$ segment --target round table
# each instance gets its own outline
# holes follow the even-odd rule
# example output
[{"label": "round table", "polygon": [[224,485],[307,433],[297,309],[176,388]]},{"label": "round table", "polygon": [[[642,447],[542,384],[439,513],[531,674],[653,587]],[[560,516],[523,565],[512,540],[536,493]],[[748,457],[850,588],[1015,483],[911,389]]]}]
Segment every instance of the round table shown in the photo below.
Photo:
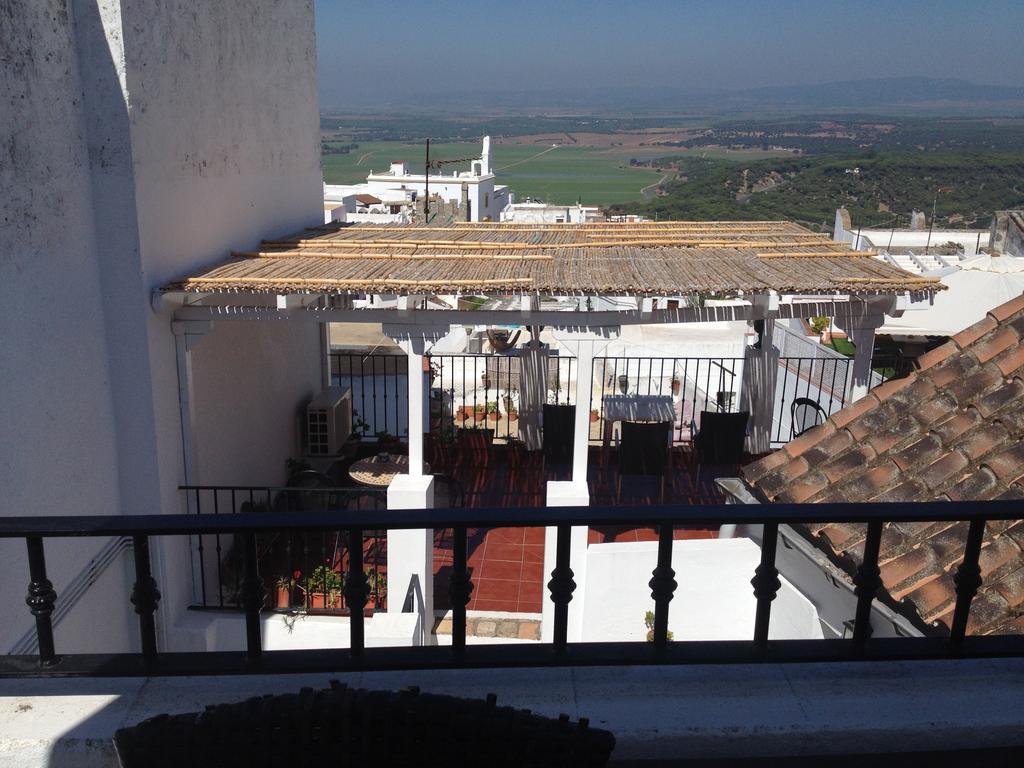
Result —
[{"label": "round table", "polygon": [[[397,474],[407,474],[409,470],[408,456],[394,454],[379,454],[353,463],[349,469],[350,477],[355,481],[364,485],[382,487],[387,487]],[[429,468],[424,461],[424,471],[429,471]],[[387,460],[383,460],[384,455],[388,456]]]}]

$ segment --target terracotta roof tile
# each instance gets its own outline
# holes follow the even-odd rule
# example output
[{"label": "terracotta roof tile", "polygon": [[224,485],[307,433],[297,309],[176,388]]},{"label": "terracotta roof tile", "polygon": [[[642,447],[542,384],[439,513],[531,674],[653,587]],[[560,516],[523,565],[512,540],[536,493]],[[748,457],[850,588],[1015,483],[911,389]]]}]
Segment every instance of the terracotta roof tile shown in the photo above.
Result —
[{"label": "terracotta roof tile", "polygon": [[1020,412],[1021,405],[1024,404],[1024,385],[1019,378],[1004,383],[999,387],[976,399],[972,404],[984,417],[990,417],[1007,406],[1013,406]]},{"label": "terracotta roof tile", "polygon": [[1014,566],[1020,563],[1021,550],[1011,536],[1000,536],[993,539],[982,548],[979,558],[982,578],[986,580],[996,580],[1001,577],[1007,572],[1017,570]]},{"label": "terracotta roof tile", "polygon": [[958,450],[962,452],[972,462],[989,453],[1005,443],[1010,436],[1006,427],[999,423],[991,423],[980,427],[969,432],[957,443]]},{"label": "terracotta roof tile", "polygon": [[[778,482],[776,499],[802,502],[1024,499],[1024,376],[1024,307],[1024,296],[993,310],[986,318],[919,360],[921,366],[899,383],[886,385],[828,418],[829,427],[780,453],[783,458],[744,471],[754,487],[795,474],[792,483]],[[914,606],[924,622],[950,623],[955,599],[953,576],[963,558],[968,524],[957,523],[886,524],[879,557],[883,581],[892,596]],[[1024,522],[1000,522],[986,526],[980,563],[985,576],[970,617],[970,631],[991,632],[1006,626],[1024,632],[1024,621],[1019,621],[1024,605]],[[851,576],[863,550],[864,525],[827,524],[803,527]]]},{"label": "terracotta roof tile", "polygon": [[875,451],[869,446],[864,445],[849,451],[843,452],[825,462],[821,463],[818,469],[830,483],[835,483],[853,472],[864,468],[869,465],[876,455]]},{"label": "terracotta roof tile", "polygon": [[917,358],[916,363],[918,370],[926,370],[940,363],[960,350],[952,341],[945,344],[941,345]]},{"label": "terracotta roof tile", "polygon": [[776,496],[778,501],[788,503],[803,503],[828,486],[827,478],[819,474],[813,473],[790,482],[786,488]]},{"label": "terracotta roof tile", "polygon": [[1005,321],[1015,314],[1024,313],[1024,294],[1003,304],[989,311],[988,314],[999,323]]},{"label": "terracotta roof tile", "polygon": [[836,429],[843,428],[856,419],[862,416],[875,408],[879,405],[879,401],[870,393],[851,405],[844,408],[837,413],[831,416],[827,423],[831,423]]},{"label": "terracotta roof tile", "polygon": [[923,582],[904,594],[902,598],[913,604],[924,620],[930,620],[953,607],[955,603],[955,587],[950,577],[945,575]]},{"label": "terracotta roof tile", "polygon": [[980,470],[968,475],[946,490],[946,496],[952,501],[984,500],[992,498],[1001,486],[995,474],[985,467]]},{"label": "terracotta roof tile", "polygon": [[990,585],[991,589],[999,593],[1011,609],[1021,611],[1024,607],[1024,565],[1011,572]]},{"label": "terracotta roof tile", "polygon": [[866,528],[863,524],[841,523],[826,525],[819,531],[818,535],[827,540],[835,552],[843,552],[849,549],[860,546],[866,537]]},{"label": "terracotta roof tile", "polygon": [[884,564],[880,568],[881,575],[893,598],[898,600],[907,593],[927,582],[938,578],[943,572],[939,564],[934,551],[928,547],[920,547]]},{"label": "terracotta roof tile", "polygon": [[921,425],[925,427],[948,416],[957,406],[956,400],[946,392],[942,391],[931,397],[915,402],[913,415],[919,421]]},{"label": "terracotta roof tile", "polygon": [[981,416],[975,410],[967,410],[951,414],[947,419],[932,425],[931,429],[933,433],[946,446],[952,445],[961,436],[965,434],[981,423]]},{"label": "terracotta roof tile", "polygon": [[[855,442],[849,432],[845,430],[838,430],[826,438],[804,452],[803,456],[812,466],[816,466],[828,458],[841,454]],[[784,451],[780,451],[776,454],[785,455]]]},{"label": "terracotta roof tile", "polygon": [[1019,342],[1020,338],[1015,330],[1010,326],[1004,325],[971,345],[971,353],[983,364],[1015,345]]},{"label": "terracotta roof tile", "polygon": [[829,421],[825,421],[824,423],[813,428],[786,444],[784,451],[790,456],[794,458],[798,457],[806,450],[812,447],[830,435],[835,431],[835,426]]},{"label": "terracotta roof tile", "polygon": [[764,477],[772,470],[788,462],[790,458],[784,451],[775,451],[749,467],[746,477],[751,482],[759,480]]},{"label": "terracotta roof tile", "polygon": [[977,370],[973,370],[962,377],[950,383],[946,391],[957,400],[959,405],[964,406],[971,403],[995,386],[1003,382],[1004,378],[996,365],[982,367]]},{"label": "terracotta roof tile", "polygon": [[913,501],[920,498],[923,491],[926,487],[924,483],[916,479],[914,480],[907,480],[881,493],[874,497],[873,501],[889,503],[898,502],[906,502]]},{"label": "terracotta roof tile", "polygon": [[994,361],[1004,376],[1009,376],[1024,367],[1024,343],[1018,343],[997,357]]},{"label": "terracotta roof tile", "polygon": [[896,485],[900,475],[900,470],[893,462],[889,461],[873,468],[858,478],[859,483],[864,488],[864,494],[868,499],[872,499],[884,491]]},{"label": "terracotta roof tile", "polygon": [[987,316],[986,317],[964,330],[954,335],[951,340],[962,350],[969,346],[997,327],[997,322],[993,317]]},{"label": "terracotta roof tile", "polygon": [[1024,442],[1019,442],[1006,449],[990,455],[984,460],[984,464],[1004,483],[1011,483],[1024,475]]}]

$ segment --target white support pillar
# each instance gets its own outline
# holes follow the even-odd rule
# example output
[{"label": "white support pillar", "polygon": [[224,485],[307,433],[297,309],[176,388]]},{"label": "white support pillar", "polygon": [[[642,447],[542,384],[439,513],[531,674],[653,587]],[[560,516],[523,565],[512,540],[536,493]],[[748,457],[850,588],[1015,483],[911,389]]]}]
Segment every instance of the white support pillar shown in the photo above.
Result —
[{"label": "white support pillar", "polygon": [[408,394],[408,445],[409,475],[414,477],[423,476],[424,446],[424,416],[426,409],[424,402],[426,394],[423,369],[424,355],[417,352],[410,342],[401,342],[408,356],[407,380]]},{"label": "white support pillar", "polygon": [[[586,579],[586,564],[588,526],[572,526],[570,530],[570,567],[576,587],[568,607],[568,624],[567,641],[572,642],[583,642],[583,620]],[[545,529],[544,567],[544,589],[542,607],[541,642],[552,643],[554,634],[554,607],[547,584],[555,568],[556,556],[557,526],[550,526]],[[547,484],[547,503],[548,507],[589,506],[589,494],[586,482],[566,481],[552,481]]]},{"label": "white support pillar", "polygon": [[[434,643],[432,632],[434,616],[433,593],[433,528],[389,530],[387,536],[387,569],[388,613],[401,613],[410,602],[413,611],[419,613],[422,624],[421,635],[423,644]],[[410,510],[410,517],[414,519],[418,511],[434,508],[434,488],[432,476],[397,475],[388,487],[387,504],[389,510]]]},{"label": "white support pillar", "polygon": [[748,320],[748,333],[754,334],[754,343],[745,349],[741,382],[739,410],[749,412],[746,448],[748,452],[755,455],[769,452],[771,448],[771,436],[776,395],[776,384],[778,376],[779,352],[773,343],[774,319],[768,316],[768,312],[762,311],[759,318]]},{"label": "white support pillar", "polygon": [[589,455],[590,413],[593,385],[594,342],[580,342],[577,357],[576,405],[574,429],[572,481],[586,488]]},{"label": "white support pillar", "polygon": [[876,330],[884,323],[884,315],[878,314],[872,314],[859,317],[848,324],[850,327],[846,329],[851,341],[855,346],[855,353],[851,369],[848,389],[850,393],[847,404],[855,402],[865,396],[871,388],[873,371],[871,367]]}]

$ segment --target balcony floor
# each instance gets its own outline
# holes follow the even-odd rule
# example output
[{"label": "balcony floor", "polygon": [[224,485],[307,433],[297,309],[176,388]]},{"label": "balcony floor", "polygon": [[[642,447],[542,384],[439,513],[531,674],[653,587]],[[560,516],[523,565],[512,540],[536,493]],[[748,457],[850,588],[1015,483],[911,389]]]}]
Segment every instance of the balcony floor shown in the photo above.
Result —
[{"label": "balcony floor", "polygon": [[[491,612],[541,613],[544,584],[544,528],[511,529],[469,529],[468,562],[475,585],[467,610]],[[494,446],[487,456],[457,457],[446,467],[442,456],[438,468],[462,485],[466,507],[535,507],[544,505],[546,481],[568,479],[568,468],[546,466],[539,456],[516,455],[504,446]],[[588,477],[592,505],[659,504],[660,485],[654,478],[623,478],[620,495],[616,493],[617,458],[613,450],[603,463],[599,449],[591,448]],[[664,502],[691,504],[724,502],[724,496],[714,483],[714,477],[735,475],[735,467],[698,467],[679,454],[666,482]],[[448,609],[448,587],[452,565],[450,531],[435,532],[434,564],[435,576],[435,608]],[[657,540],[654,529],[609,528],[590,529],[589,543]],[[675,539],[714,538],[716,530],[675,530]],[[434,504],[439,507],[451,504],[452,485],[440,482]]]}]

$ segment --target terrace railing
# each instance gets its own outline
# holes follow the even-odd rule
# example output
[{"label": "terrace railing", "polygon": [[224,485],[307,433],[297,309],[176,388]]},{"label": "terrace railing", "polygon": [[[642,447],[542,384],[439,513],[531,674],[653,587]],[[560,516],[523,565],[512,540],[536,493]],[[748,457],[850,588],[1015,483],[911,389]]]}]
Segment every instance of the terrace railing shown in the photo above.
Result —
[{"label": "terrace railing", "polygon": [[[275,610],[335,613],[348,613],[349,607],[344,598],[344,584],[348,561],[354,553],[353,541],[345,529],[312,531],[279,531],[256,535],[257,573],[268,588],[265,608]],[[217,486],[193,486],[179,486],[185,498],[189,513],[202,518],[239,515],[372,512],[387,509],[386,489],[359,488]],[[193,537],[193,609],[238,610],[244,608],[245,567],[241,541],[233,535],[199,533]],[[381,531],[367,530],[362,536],[358,550],[369,586],[368,603],[374,609],[386,609],[386,537]]]},{"label": "terrace railing", "polygon": [[404,438],[408,435],[408,357],[403,354],[367,354],[348,352],[330,352],[331,384],[352,389],[353,429],[364,437],[372,439],[380,432]]},{"label": "terrace railing", "polygon": [[[426,510],[412,517],[406,511],[288,512],[138,516],[0,517],[0,538],[23,538],[28,553],[28,607],[35,619],[39,654],[0,657],[0,677],[94,675],[98,676],[296,672],[416,668],[778,662],[1024,656],[1024,635],[967,636],[970,607],[981,583],[980,552],[987,521],[1024,518],[1024,503],[1005,501],[880,504],[652,506]],[[366,648],[363,611],[369,591],[361,556],[348,559],[346,594],[351,606],[348,650],[263,651],[260,616],[267,592],[258,569],[260,537],[287,532],[314,535],[344,530],[350,541],[361,541],[366,531],[425,527],[453,531],[453,571],[449,589],[453,613],[451,646]],[[474,583],[466,561],[468,528],[550,526],[556,527],[555,566],[547,586],[554,606],[553,643],[466,646],[466,608]],[[155,619],[161,597],[151,569],[150,544],[153,537],[230,537],[237,542],[243,572],[241,594],[246,626],[246,652],[166,652],[158,647]],[[576,587],[570,565],[570,530],[577,525],[653,526],[659,533],[657,561],[650,582],[655,607],[653,642],[568,643],[568,609]],[[129,598],[139,618],[140,653],[62,654],[54,641],[52,614],[59,598],[47,576],[45,543],[48,538],[129,536],[134,543],[135,583]],[[769,640],[772,603],[781,585],[775,561],[780,524],[825,522],[867,524],[862,561],[855,578],[857,602],[851,637],[825,640]],[[678,526],[719,526],[725,524],[762,525],[761,559],[750,580],[757,603],[751,638],[725,641],[669,641],[669,611],[677,587],[673,559],[673,530]],[[871,638],[871,607],[882,586],[877,560],[884,522],[962,521],[970,522],[956,574],[956,600],[949,636]]]},{"label": "terrace railing", "polygon": [[[490,428],[500,440],[518,436],[518,420],[522,388],[522,371],[520,358],[514,355],[461,354],[457,355],[433,355],[429,356],[431,399],[431,432],[439,435],[452,428]],[[550,356],[548,360],[547,383],[547,401],[552,404],[575,404],[575,378],[579,362],[573,357]]]}]

